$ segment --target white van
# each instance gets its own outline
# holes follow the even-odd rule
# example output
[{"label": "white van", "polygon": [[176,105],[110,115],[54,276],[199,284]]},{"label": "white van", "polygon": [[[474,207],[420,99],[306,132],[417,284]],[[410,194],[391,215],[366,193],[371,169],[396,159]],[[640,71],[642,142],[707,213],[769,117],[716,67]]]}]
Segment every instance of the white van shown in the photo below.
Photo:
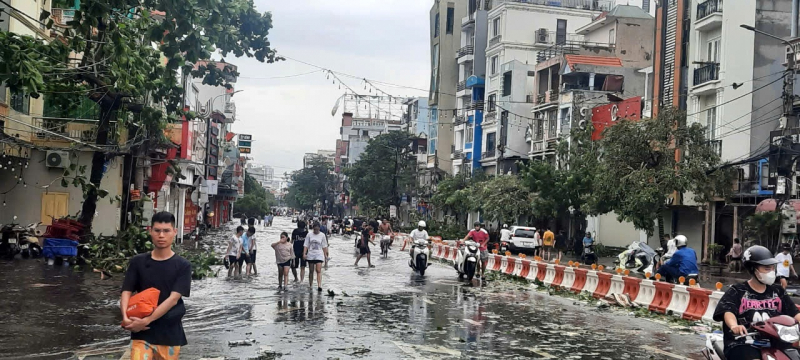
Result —
[{"label": "white van", "polygon": [[535,235],[537,229],[533,227],[515,226],[510,227],[511,234],[511,238],[508,243],[509,243],[509,251],[513,251],[528,250],[533,251],[536,246]]}]

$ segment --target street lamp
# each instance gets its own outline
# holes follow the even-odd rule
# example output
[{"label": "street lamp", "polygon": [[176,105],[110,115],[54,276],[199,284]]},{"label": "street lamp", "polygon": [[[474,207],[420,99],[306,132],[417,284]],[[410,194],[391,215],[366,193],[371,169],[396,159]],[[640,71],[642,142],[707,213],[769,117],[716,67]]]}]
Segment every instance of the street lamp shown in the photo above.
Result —
[{"label": "street lamp", "polygon": [[226,94],[221,94],[217,96],[212,99],[210,104],[209,105],[209,114],[213,112],[213,105],[216,99],[223,96],[227,96],[229,95],[232,97],[234,94],[239,93],[245,91],[243,90],[237,90],[229,94],[225,93]]},{"label": "street lamp", "polygon": [[754,32],[780,41],[789,46],[793,46],[794,45],[790,42],[782,38],[772,34],[759,30],[754,27],[749,25],[741,24],[740,27]]}]

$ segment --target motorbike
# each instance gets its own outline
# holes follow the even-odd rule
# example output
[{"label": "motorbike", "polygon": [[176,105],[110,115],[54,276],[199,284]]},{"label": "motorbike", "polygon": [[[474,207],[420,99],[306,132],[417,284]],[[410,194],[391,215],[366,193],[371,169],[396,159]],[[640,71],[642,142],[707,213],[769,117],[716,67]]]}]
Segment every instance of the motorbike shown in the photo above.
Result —
[{"label": "motorbike", "polygon": [[414,271],[418,272],[420,276],[424,276],[425,271],[429,265],[428,260],[430,255],[430,251],[428,247],[428,241],[421,239],[415,239],[412,245],[411,254],[411,258],[409,261],[409,265]]},{"label": "motorbike", "polygon": [[354,233],[354,231],[353,226],[348,224],[344,226],[343,233],[345,235],[353,235]]},{"label": "motorbike", "polygon": [[[800,341],[800,327],[795,319],[785,315],[781,315],[751,325],[751,332],[737,338],[747,337],[747,343],[760,349],[761,353],[762,359],[787,360],[800,360],[800,353],[792,347],[795,342]],[[723,341],[723,335],[718,333],[706,334],[706,348],[701,352],[707,360],[726,360],[723,353],[724,346]]]},{"label": "motorbike", "polygon": [[470,282],[473,278],[477,269],[477,264],[479,260],[479,245],[475,242],[471,240],[467,240],[460,245],[457,252],[454,267],[458,273],[460,278],[466,276]]},{"label": "motorbike", "polygon": [[659,253],[646,244],[635,240],[627,249],[618,255],[618,259],[614,261],[617,268],[624,270],[629,270],[634,273],[645,274],[649,273],[654,275],[655,271],[655,265],[659,263],[660,257]]},{"label": "motorbike", "polygon": [[584,246],[582,258],[584,262],[585,265],[591,265],[597,263],[597,257],[594,251],[594,244],[590,244],[588,245],[584,244]]},{"label": "motorbike", "polygon": [[333,234],[339,234],[340,232],[340,228],[339,224],[335,223],[332,225],[331,232]]},{"label": "motorbike", "polygon": [[42,254],[42,249],[36,236],[36,228],[42,223],[33,223],[23,227],[21,224],[5,224],[0,229],[0,256],[10,260],[14,258],[18,253],[24,258],[37,258]]},{"label": "motorbike", "polygon": [[388,257],[388,254],[389,246],[391,242],[391,237],[388,235],[381,235],[380,245],[381,249],[381,256],[386,257]]},{"label": "motorbike", "polygon": [[498,246],[498,250],[500,254],[505,254],[508,250],[509,252],[509,246],[508,242],[504,241],[500,241],[499,245]]}]

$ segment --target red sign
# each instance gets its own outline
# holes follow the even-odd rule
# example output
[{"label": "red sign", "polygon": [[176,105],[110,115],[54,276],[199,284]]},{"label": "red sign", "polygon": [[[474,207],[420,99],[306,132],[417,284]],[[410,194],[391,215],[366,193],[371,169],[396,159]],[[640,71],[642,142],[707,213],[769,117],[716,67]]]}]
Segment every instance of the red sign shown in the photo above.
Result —
[{"label": "red sign", "polygon": [[641,97],[637,96],[621,101],[595,107],[592,110],[592,123],[593,127],[592,140],[598,140],[602,138],[602,134],[605,128],[612,126],[619,121],[626,119],[637,121],[641,119],[641,108],[642,106]]}]

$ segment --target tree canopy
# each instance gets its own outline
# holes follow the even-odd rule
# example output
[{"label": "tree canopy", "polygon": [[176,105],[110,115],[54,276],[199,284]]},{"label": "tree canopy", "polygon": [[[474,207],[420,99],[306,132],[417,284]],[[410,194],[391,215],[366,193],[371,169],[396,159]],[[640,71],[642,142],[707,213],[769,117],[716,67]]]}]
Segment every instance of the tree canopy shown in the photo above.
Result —
[{"label": "tree canopy", "polygon": [[266,190],[250,175],[246,175],[245,182],[245,196],[237,200],[234,207],[235,212],[251,217],[256,216],[262,216],[270,212],[271,207],[278,205],[274,195]]},{"label": "tree canopy", "polygon": [[481,215],[486,219],[494,221],[500,221],[516,223],[520,217],[527,216],[532,214],[532,203],[533,197],[529,190],[522,183],[519,177],[514,175],[499,175],[478,183],[472,187],[470,196],[473,206],[481,211]]},{"label": "tree canopy", "polygon": [[317,202],[323,203],[326,200],[332,201],[331,192],[334,185],[335,177],[332,173],[334,167],[326,157],[317,155],[310,158],[303,169],[293,172],[291,176],[292,183],[288,190],[286,198],[287,204],[293,208],[306,210],[312,209]]},{"label": "tree canopy", "polygon": [[407,133],[399,131],[392,131],[371,139],[358,161],[345,171],[350,185],[351,196],[354,202],[362,206],[369,204],[370,207],[387,208],[391,205],[400,205],[400,194],[405,193],[410,193],[412,188],[416,186],[416,160],[410,152],[411,136]]}]

